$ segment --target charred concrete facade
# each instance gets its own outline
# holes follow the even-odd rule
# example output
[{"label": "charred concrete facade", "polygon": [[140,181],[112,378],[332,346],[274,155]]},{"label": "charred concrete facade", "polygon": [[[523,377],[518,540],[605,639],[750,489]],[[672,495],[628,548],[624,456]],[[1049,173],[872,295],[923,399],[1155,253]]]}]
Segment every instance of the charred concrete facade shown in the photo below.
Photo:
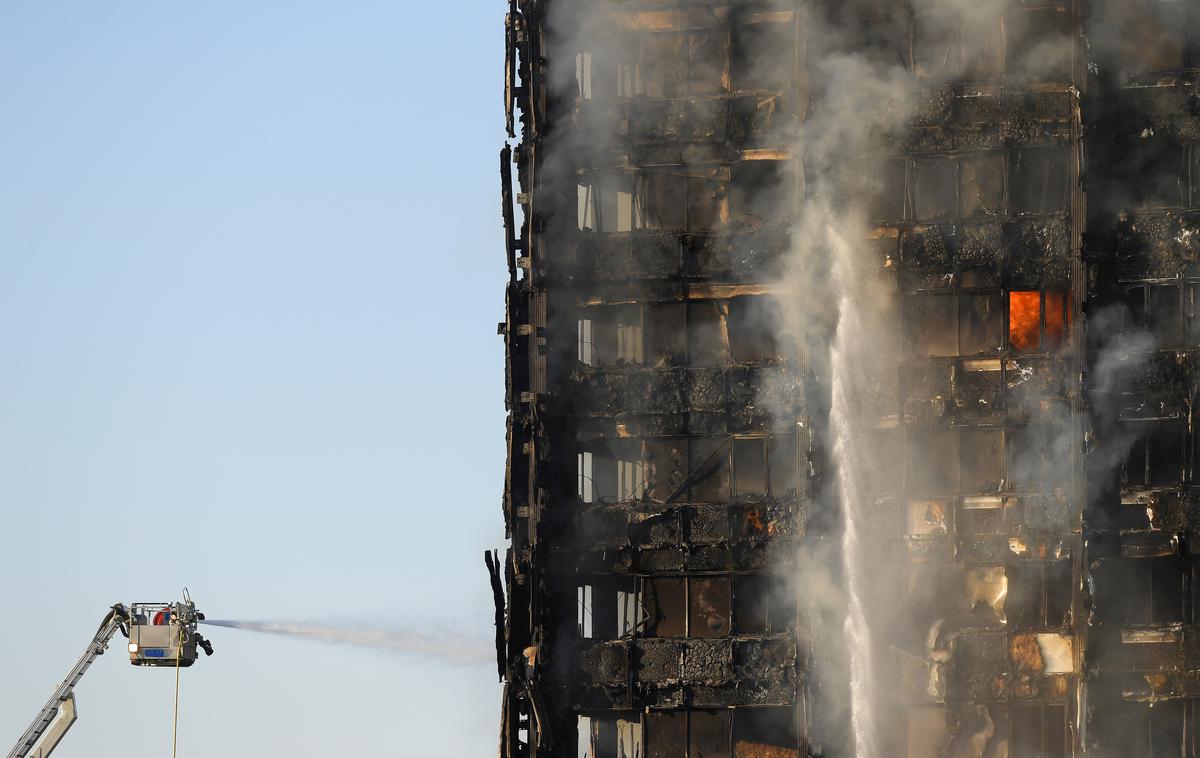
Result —
[{"label": "charred concrete facade", "polygon": [[[512,0],[507,17],[505,101],[511,145],[500,155],[509,273],[506,310],[508,454],[503,508],[511,549],[488,560],[496,593],[498,669],[504,683],[501,756],[982,756],[1200,756],[1200,672],[1194,488],[1200,462],[1195,426],[1200,270],[1200,9],[1193,1],[814,2],[799,0]],[[805,250],[805,208],[822,193],[818,164],[834,161],[867,178],[844,236],[892,303],[874,323],[899,350],[879,356],[862,453],[863,553],[844,552],[848,497],[834,443],[830,346],[846,313],[816,304],[838,286],[822,251]],[[813,156],[815,118],[837,81],[827,63],[850,57],[866,71],[900,71],[908,104],[843,159]],[[854,567],[871,575],[865,619],[874,662],[856,675],[840,595]]]}]

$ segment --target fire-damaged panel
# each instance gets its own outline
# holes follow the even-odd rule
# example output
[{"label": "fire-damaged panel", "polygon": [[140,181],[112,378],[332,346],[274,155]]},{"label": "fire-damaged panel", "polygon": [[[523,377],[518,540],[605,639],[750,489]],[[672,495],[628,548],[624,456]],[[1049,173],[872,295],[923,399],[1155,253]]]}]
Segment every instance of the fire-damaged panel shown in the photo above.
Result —
[{"label": "fire-damaged panel", "polygon": [[488,560],[496,597],[498,665],[505,685],[500,755],[590,758],[817,756],[939,758],[1200,757],[1200,646],[1197,641],[1200,446],[1192,407],[1200,384],[1200,120],[1196,112],[1200,11],[1192,0],[510,0],[506,25],[505,103],[512,140],[502,152],[502,210],[509,267],[505,317],[508,459],[503,502],[510,550]]}]

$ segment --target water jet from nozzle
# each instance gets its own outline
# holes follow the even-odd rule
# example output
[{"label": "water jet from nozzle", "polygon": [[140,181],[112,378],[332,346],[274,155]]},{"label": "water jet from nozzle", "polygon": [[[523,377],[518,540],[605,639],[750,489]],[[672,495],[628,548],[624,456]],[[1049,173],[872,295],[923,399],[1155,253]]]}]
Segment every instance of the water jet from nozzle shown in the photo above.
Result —
[{"label": "water jet from nozzle", "polygon": [[249,621],[222,619],[206,619],[200,623],[212,626],[239,629],[300,639],[400,653],[462,665],[470,665],[495,662],[495,651],[487,643],[451,633],[442,633],[432,636],[411,630],[288,621]]}]

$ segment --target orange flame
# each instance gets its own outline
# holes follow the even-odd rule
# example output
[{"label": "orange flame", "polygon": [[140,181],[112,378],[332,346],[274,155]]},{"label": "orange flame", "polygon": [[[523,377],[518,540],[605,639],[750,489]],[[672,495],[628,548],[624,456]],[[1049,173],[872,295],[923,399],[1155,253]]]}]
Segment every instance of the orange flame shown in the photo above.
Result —
[{"label": "orange flame", "polygon": [[1035,350],[1040,346],[1041,299],[1039,291],[1010,291],[1009,296],[1009,343],[1013,349],[1023,352]]},{"label": "orange flame", "polygon": [[755,531],[760,532],[764,530],[765,526],[763,521],[761,512],[757,509],[750,509],[745,514],[747,525]]}]

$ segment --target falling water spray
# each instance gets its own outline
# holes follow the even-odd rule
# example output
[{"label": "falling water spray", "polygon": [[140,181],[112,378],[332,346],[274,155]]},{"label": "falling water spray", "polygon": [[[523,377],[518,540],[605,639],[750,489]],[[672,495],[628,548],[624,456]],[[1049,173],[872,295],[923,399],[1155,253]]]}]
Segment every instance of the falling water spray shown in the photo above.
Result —
[{"label": "falling water spray", "polygon": [[833,280],[840,295],[838,304],[839,320],[831,353],[832,393],[830,428],[844,521],[842,543],[847,609],[844,628],[849,651],[850,670],[851,720],[857,758],[874,758],[877,754],[872,703],[872,642],[865,595],[868,579],[866,575],[868,544],[866,539],[869,528],[866,494],[863,490],[861,427],[856,410],[860,399],[857,391],[861,384],[856,373],[870,356],[863,354],[863,347],[869,343],[864,328],[862,304],[854,298],[856,275],[852,247],[831,229],[829,234],[833,249]]}]

